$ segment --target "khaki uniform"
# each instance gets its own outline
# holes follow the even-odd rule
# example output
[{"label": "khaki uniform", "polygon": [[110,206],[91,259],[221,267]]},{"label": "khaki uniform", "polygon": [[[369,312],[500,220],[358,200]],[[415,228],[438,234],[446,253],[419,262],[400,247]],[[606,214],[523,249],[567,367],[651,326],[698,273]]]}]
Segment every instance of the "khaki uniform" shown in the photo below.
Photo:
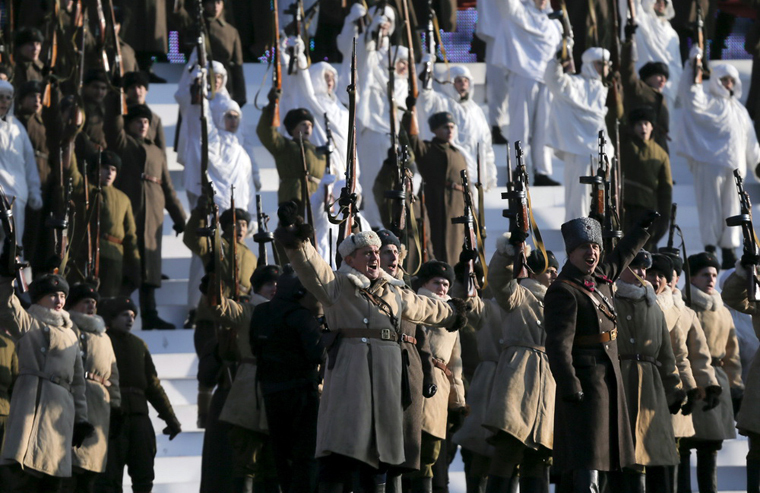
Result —
[{"label": "khaki uniform", "polygon": [[19,365],[15,342],[7,335],[0,333],[0,443],[2,443],[10,407],[11,396],[13,387],[19,372]]},{"label": "khaki uniform", "polygon": [[85,440],[81,447],[73,449],[73,466],[98,473],[105,472],[110,424],[111,409],[121,407],[121,398],[118,369],[110,338],[105,333],[105,323],[101,317],[96,315],[85,315],[78,312],[71,312],[70,316],[75,325],[75,332],[78,332],[79,345],[83,354],[83,364],[85,375],[87,405],[89,422],[96,428],[94,434]]},{"label": "khaki uniform", "polygon": [[26,81],[40,81],[44,80],[43,73],[44,64],[40,60],[28,61],[17,60],[16,63],[13,74],[13,85],[17,92]]},{"label": "khaki uniform", "polygon": [[0,323],[17,338],[16,347],[19,364],[19,374],[14,386],[2,452],[1,464],[19,463],[23,468],[57,477],[69,477],[72,473],[72,442],[74,423],[88,420],[83,367],[77,339],[67,312],[55,312],[36,304],[25,311],[14,294],[12,280],[5,278],[0,283],[0,297],[3,307],[0,311]]},{"label": "khaki uniform", "polygon": [[119,40],[121,55],[121,63],[123,67],[125,73],[136,71],[140,70],[136,60],[135,50],[131,46],[125,42],[120,38]]},{"label": "khaki uniform", "polygon": [[100,150],[104,150],[108,147],[104,129],[105,111],[103,105],[90,102],[86,100],[84,102],[85,122],[81,132],[78,133],[75,146],[78,160],[81,161]]},{"label": "khaki uniform", "polygon": [[[280,181],[278,192],[278,203],[294,200],[303,201],[301,189],[301,179],[303,175],[303,166],[301,161],[300,146],[299,142],[280,134],[277,128],[271,126],[273,111],[271,107],[267,106],[262,111],[256,130],[258,136],[265,148],[273,155]],[[311,178],[308,183],[309,195],[313,194],[317,189],[326,167],[326,160],[323,152],[308,141],[304,141],[304,148],[308,170]]]},{"label": "khaki uniform", "polygon": [[395,316],[415,323],[433,326],[448,326],[455,323],[456,313],[447,303],[416,295],[403,288],[403,281],[394,279],[384,273],[373,284],[364,276],[344,263],[339,271],[334,272],[308,241],[296,248],[286,250],[289,259],[302,284],[323,304],[328,327],[339,334],[341,329],[366,330],[368,337],[339,337],[331,344],[319,410],[316,454],[317,458],[335,454],[352,458],[376,468],[382,462],[391,465],[401,464],[405,461],[403,437],[403,416],[401,380],[402,352],[396,340],[384,340],[376,335],[384,330],[394,333],[398,330],[388,315],[365,297],[363,289],[384,301]]},{"label": "khaki uniform", "polygon": [[666,466],[679,464],[668,404],[675,400],[677,391],[682,388],[670,342],[670,337],[663,312],[656,304],[656,296],[651,285],[637,286],[618,280],[616,284],[615,305],[618,316],[618,346],[621,370],[629,413],[634,434],[636,464],[646,466]]}]

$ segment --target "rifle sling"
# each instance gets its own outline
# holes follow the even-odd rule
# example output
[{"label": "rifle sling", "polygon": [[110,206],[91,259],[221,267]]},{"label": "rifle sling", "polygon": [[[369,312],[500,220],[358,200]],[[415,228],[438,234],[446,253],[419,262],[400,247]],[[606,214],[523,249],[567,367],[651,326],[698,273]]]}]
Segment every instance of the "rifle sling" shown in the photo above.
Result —
[{"label": "rifle sling", "polygon": [[530,225],[530,228],[533,232],[533,243],[535,248],[542,254],[544,261],[544,266],[541,272],[535,273],[538,274],[545,272],[548,268],[548,256],[542,236],[534,217],[531,198],[529,188],[526,187]]},{"label": "rifle sling", "polygon": [[617,317],[613,309],[608,305],[609,301],[605,298],[600,299],[597,297],[590,291],[576,282],[566,279],[562,279],[561,281],[589,298],[595,307],[599,310],[611,321],[616,325]]}]

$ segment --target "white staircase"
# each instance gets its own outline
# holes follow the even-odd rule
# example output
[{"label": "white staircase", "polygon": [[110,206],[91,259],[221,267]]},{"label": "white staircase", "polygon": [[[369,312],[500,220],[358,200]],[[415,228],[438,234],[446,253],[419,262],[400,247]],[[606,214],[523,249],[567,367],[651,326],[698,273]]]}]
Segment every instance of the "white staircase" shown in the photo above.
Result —
[{"label": "white staircase", "polygon": [[[164,226],[163,251],[163,272],[170,277],[157,293],[160,316],[176,325],[179,329],[172,331],[134,331],[149,344],[162,383],[182,424],[183,432],[171,442],[161,432],[165,424],[151,411],[158,443],[154,493],[185,493],[199,490],[203,431],[196,428],[196,380],[197,360],[194,352],[192,331],[180,328],[187,313],[187,280],[191,253],[174,234],[167,214]],[[565,255],[559,229],[564,220],[563,191],[561,187],[531,188],[535,216],[548,248],[553,250],[562,264]],[[684,231],[690,252],[695,252],[702,248],[699,236],[693,180],[683,160],[673,157],[672,168],[675,182],[674,201],[678,203],[678,221]],[[181,68],[177,65],[160,64],[155,67],[158,74],[168,79],[172,83],[151,85],[147,103],[162,118],[168,142],[173,142],[178,109],[173,97]],[[741,438],[725,442],[719,457],[719,487],[722,492],[744,491],[745,487],[744,465],[748,441]],[[487,257],[494,251],[496,238],[508,229],[508,223],[500,214],[506,203],[500,197],[505,181],[506,146],[495,146],[501,188],[488,193],[485,201],[488,236],[486,243]],[[261,169],[263,206],[266,212],[276,220],[278,178],[271,155],[260,144],[255,149],[255,159]],[[253,100],[266,65],[252,64],[245,66],[249,102],[243,109],[246,137],[256,141],[255,128],[260,112],[253,107]],[[182,168],[177,162],[171,146],[168,155],[173,182],[186,211],[190,211],[181,178]],[[458,456],[450,470],[450,492],[465,493],[463,466]],[[471,68],[479,86],[476,95],[483,98],[484,67],[480,64],[471,64]],[[760,203],[760,187],[754,178],[748,178],[747,187],[755,203]],[[750,62],[736,61],[744,83],[748,87]],[[553,176],[560,181],[563,175],[562,163],[556,162]],[[269,82],[260,93],[260,101],[265,104]],[[124,486],[130,485],[129,477],[125,474]],[[696,479],[693,473],[692,481],[696,491]]]}]

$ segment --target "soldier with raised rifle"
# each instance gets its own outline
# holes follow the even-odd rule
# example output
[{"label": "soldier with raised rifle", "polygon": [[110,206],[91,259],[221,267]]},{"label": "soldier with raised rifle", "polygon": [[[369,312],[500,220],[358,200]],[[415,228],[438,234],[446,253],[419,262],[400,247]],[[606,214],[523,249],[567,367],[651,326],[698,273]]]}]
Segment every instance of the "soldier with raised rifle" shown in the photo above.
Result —
[{"label": "soldier with raised rifle", "polygon": [[82,98],[84,105],[85,121],[81,131],[77,134],[76,143],[76,155],[78,161],[82,161],[89,156],[105,149],[107,145],[104,127],[106,116],[106,97],[109,91],[110,82],[106,73],[101,70],[93,69],[86,72],[82,82]]}]

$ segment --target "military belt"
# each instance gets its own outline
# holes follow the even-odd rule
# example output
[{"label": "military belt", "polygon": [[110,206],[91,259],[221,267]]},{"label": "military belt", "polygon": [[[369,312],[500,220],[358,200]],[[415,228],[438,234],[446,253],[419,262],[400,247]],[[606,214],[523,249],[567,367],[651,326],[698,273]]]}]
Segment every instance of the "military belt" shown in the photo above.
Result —
[{"label": "military belt", "polygon": [[438,368],[443,371],[447,378],[452,378],[453,374],[444,361],[440,359],[436,358],[432,358],[432,359],[434,366]]},{"label": "military belt", "polygon": [[401,334],[400,341],[415,345],[417,344],[417,340],[415,337],[406,335],[407,334]]},{"label": "military belt", "polygon": [[637,354],[623,354],[619,355],[619,360],[630,360],[650,363],[655,365],[659,367],[661,364],[657,359],[651,356],[635,353]]},{"label": "military belt", "polygon": [[89,372],[85,372],[85,379],[97,382],[107,387],[111,387],[111,382],[105,377],[100,375]]},{"label": "military belt", "polygon": [[598,293],[601,298],[601,300],[597,298],[594,294],[576,282],[564,279],[560,281],[572,287],[589,298],[593,305],[607,317],[615,325],[617,321],[617,316],[612,304],[602,293]]},{"label": "military belt", "polygon": [[67,391],[72,392],[71,383],[65,380],[59,376],[50,375],[43,372],[30,369],[22,369],[19,373],[19,375],[26,375],[35,376],[49,381],[66,389]]},{"label": "military belt", "polygon": [[120,391],[122,394],[126,393],[130,393],[140,395],[145,395],[144,390],[139,388],[133,387],[120,387]]},{"label": "military belt", "polygon": [[530,349],[541,352],[545,352],[545,346],[536,345],[528,343],[512,343],[506,342],[502,347],[503,351],[504,350],[511,347],[518,347]]},{"label": "military belt", "polygon": [[111,243],[122,245],[123,243],[123,239],[110,235],[104,233],[101,236],[103,239]]},{"label": "military belt", "polygon": [[379,329],[357,328],[349,328],[345,329],[337,329],[341,337],[346,338],[378,339],[383,340],[396,342],[398,339],[396,332],[392,329]]},{"label": "military belt", "polygon": [[580,345],[584,346],[597,344],[600,343],[604,343],[612,341],[616,339],[618,332],[616,328],[610,331],[606,331],[598,334],[581,335],[577,335],[574,339],[574,345]]},{"label": "military belt", "polygon": [[161,178],[156,177],[143,173],[141,175],[141,179],[145,181],[148,181],[154,183],[158,185],[162,185],[163,182],[162,182]]},{"label": "military belt", "polygon": [[724,363],[723,358],[719,358],[713,357],[711,360],[711,362],[712,366],[717,367],[723,367],[724,365]]}]

